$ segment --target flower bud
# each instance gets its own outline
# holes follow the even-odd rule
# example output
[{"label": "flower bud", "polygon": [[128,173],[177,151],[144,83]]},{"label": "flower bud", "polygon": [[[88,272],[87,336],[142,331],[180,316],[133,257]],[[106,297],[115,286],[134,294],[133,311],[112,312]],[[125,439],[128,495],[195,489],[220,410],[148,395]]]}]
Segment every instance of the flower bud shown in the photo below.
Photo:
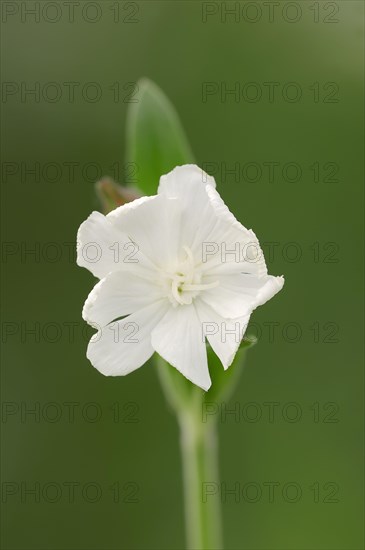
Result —
[{"label": "flower bud", "polygon": [[135,188],[119,185],[111,177],[104,177],[96,183],[95,187],[97,195],[102,205],[103,214],[106,214],[118,207],[141,197],[141,195]]}]

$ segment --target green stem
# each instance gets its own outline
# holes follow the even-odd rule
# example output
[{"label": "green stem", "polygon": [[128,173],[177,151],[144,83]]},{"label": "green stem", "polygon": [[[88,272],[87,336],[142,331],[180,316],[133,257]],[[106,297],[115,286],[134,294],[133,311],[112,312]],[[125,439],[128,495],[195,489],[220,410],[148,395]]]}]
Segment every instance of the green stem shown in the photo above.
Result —
[{"label": "green stem", "polygon": [[188,546],[189,550],[222,550],[222,537],[220,501],[218,497],[219,489],[218,485],[219,481],[217,431],[217,424],[213,415],[207,415],[206,421],[203,421],[203,407],[209,403],[220,403],[223,399],[227,400],[238,381],[239,375],[242,370],[246,352],[256,341],[252,338],[246,338],[242,343],[234,361],[228,371],[224,371],[218,359],[208,346],[207,350],[210,374],[212,379],[212,387],[207,394],[191,383],[159,356],[155,355],[156,364],[161,384],[167,400],[177,416],[180,427],[180,437],[184,478],[185,510]]},{"label": "green stem", "polygon": [[181,447],[184,479],[185,511],[188,548],[192,550],[222,550],[221,518],[220,503],[216,494],[218,487],[218,457],[216,425],[213,421],[203,423],[201,417],[201,406],[200,415],[192,414],[188,411],[179,415],[179,421],[181,432]]},{"label": "green stem", "polygon": [[[175,412],[179,423],[183,470],[187,543],[189,550],[222,550],[221,530],[220,503],[216,494],[218,486],[218,455],[216,425],[214,418],[209,416],[205,423],[202,417],[204,398],[204,392],[199,388],[194,386],[175,369],[169,365],[160,357],[156,356],[157,369],[163,390],[168,401]],[[209,490],[211,494],[206,494]]]}]

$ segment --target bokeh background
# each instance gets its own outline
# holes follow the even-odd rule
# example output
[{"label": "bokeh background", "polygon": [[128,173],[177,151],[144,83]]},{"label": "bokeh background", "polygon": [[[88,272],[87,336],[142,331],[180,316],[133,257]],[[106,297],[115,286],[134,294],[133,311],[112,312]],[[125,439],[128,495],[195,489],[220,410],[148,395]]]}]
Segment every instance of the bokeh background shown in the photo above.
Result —
[{"label": "bokeh background", "polygon": [[[286,276],[285,290],[253,314],[251,332],[259,336],[259,344],[249,352],[239,385],[226,407],[239,415],[222,414],[219,420],[221,471],[225,548],[253,550],[356,550],[363,547],[363,435],[362,320],[363,88],[363,3],[359,1],[313,2],[232,2],[166,1],[98,2],[2,2],[3,97],[2,102],[3,165],[2,184],[2,395],[3,403],[2,436],[3,548],[11,550],[182,549],[185,543],[177,425],[164,400],[152,363],[125,378],[105,378],[92,368],[84,356],[90,332],[81,319],[82,304],[95,282],[91,274],[75,266],[73,247],[79,225],[98,205],[93,182],[105,173],[123,182],[131,180],[130,168],[124,164],[126,114],[133,84],[141,77],[149,77],[161,87],[176,106],[199,165],[209,164],[225,202],[244,225],[254,229],[267,253],[270,274]],[[240,96],[225,95],[223,90],[239,85]],[[204,98],[202,91],[207,81],[213,93]],[[268,95],[268,82],[275,82],[273,98]],[[236,487],[238,498],[223,492]],[[236,164],[238,176],[226,172]],[[40,86],[35,96],[25,91]],[[274,498],[268,490],[273,483],[276,488]],[[224,9],[235,9],[234,15],[225,14]]]}]

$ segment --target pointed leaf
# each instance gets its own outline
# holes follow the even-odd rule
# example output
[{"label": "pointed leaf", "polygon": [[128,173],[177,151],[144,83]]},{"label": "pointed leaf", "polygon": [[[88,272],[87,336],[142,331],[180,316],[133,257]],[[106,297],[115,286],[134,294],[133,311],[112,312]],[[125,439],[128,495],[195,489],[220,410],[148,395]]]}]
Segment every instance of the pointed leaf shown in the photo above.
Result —
[{"label": "pointed leaf", "polygon": [[138,102],[130,104],[127,117],[126,161],[135,164],[137,184],[138,188],[147,195],[156,194],[160,177],[170,171],[176,166],[194,162],[193,154],[175,109],[169,100],[158,86],[148,79],[141,79],[138,83]]},{"label": "pointed leaf", "polygon": [[215,354],[210,346],[207,347],[209,368],[212,382],[212,386],[211,387],[204,397],[205,402],[219,402],[224,399],[228,399],[238,381],[243,369],[248,349],[255,345],[257,341],[255,337],[247,336],[243,340],[232,364],[227,370],[224,370],[219,359]]}]

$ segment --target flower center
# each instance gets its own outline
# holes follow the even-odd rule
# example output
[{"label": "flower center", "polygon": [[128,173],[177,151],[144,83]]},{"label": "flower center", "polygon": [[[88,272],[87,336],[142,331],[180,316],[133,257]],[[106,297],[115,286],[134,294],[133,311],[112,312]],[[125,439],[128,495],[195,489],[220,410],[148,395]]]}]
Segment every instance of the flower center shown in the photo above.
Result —
[{"label": "flower center", "polygon": [[169,297],[170,301],[175,307],[178,305],[187,305],[191,304],[194,298],[200,294],[200,292],[218,286],[219,282],[205,283],[202,280],[202,273],[195,268],[194,259],[191,251],[186,245],[182,248],[186,254],[186,259],[180,265],[175,273],[168,273]]}]

